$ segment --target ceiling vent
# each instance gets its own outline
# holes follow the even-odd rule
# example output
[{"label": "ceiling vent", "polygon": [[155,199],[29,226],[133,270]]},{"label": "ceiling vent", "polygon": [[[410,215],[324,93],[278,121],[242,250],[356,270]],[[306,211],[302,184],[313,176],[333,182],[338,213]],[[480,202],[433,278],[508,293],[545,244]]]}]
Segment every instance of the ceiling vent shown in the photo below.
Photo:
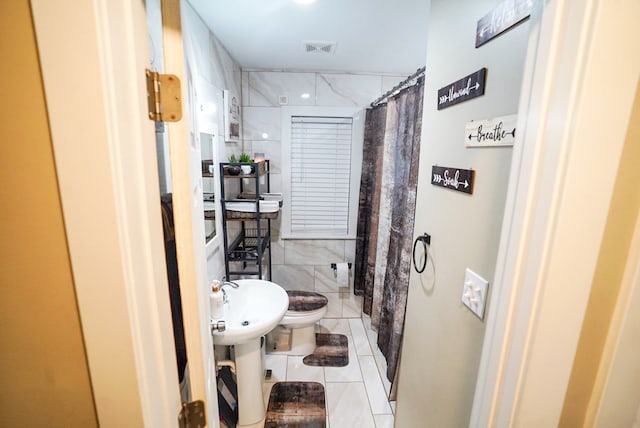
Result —
[{"label": "ceiling vent", "polygon": [[331,54],[335,53],[336,46],[337,42],[315,41],[304,41],[303,44],[304,51],[307,53],[318,53]]}]

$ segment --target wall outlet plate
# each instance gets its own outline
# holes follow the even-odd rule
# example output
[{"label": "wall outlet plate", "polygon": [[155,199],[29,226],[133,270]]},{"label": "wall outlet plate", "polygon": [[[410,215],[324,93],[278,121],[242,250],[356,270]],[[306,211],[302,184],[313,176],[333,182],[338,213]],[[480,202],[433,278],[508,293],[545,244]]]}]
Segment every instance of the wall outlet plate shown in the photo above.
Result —
[{"label": "wall outlet plate", "polygon": [[462,296],[462,302],[474,313],[482,320],[483,319],[486,305],[488,286],[488,281],[478,275],[478,274],[467,268],[465,271],[465,277]]}]

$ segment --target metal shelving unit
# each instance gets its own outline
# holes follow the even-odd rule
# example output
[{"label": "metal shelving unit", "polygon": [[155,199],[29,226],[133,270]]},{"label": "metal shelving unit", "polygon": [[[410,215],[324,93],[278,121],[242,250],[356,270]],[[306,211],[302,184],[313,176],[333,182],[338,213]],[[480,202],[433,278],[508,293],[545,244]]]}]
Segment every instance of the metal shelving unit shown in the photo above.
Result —
[{"label": "metal shelving unit", "polygon": [[[260,211],[261,194],[270,192],[269,161],[265,160],[255,163],[220,163],[221,205],[226,278],[230,280],[240,277],[247,277],[256,276],[262,280],[267,273],[267,279],[271,280],[272,267],[271,246],[271,220],[276,219],[279,212],[264,213]],[[255,204],[255,212],[243,212],[227,210],[227,202],[246,202]],[[248,174],[230,174],[229,168],[251,166],[252,172]],[[237,191],[236,195],[230,199],[226,193]],[[238,224],[240,228],[230,228],[230,224]],[[261,183],[263,175],[266,179]],[[239,185],[233,186],[234,181]]]}]

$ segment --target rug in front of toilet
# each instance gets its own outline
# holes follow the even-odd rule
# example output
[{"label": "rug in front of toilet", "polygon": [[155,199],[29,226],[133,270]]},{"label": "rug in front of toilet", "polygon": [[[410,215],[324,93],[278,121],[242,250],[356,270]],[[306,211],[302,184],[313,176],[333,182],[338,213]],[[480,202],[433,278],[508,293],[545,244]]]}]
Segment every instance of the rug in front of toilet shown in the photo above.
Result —
[{"label": "rug in front of toilet", "polygon": [[306,365],[312,366],[333,367],[342,367],[347,366],[349,362],[348,351],[348,340],[346,336],[341,334],[336,334],[316,333],[316,347],[313,353],[304,357],[302,362]]},{"label": "rug in front of toilet", "polygon": [[264,428],[326,428],[325,392],[323,384],[315,382],[278,382],[273,385],[270,395],[265,420]]}]

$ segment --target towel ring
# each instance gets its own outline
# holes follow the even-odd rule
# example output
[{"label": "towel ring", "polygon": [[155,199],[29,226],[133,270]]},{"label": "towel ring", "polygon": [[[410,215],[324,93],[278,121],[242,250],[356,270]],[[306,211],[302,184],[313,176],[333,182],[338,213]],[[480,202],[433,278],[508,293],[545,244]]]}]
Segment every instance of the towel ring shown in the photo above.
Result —
[{"label": "towel ring", "polygon": [[[414,240],[412,255],[414,268],[417,273],[421,273],[425,270],[428,259],[428,245],[430,245],[430,235],[425,233],[421,236],[417,237],[415,241]],[[419,269],[416,260],[416,247],[418,242],[422,242],[424,251],[424,257],[422,265]]]}]

